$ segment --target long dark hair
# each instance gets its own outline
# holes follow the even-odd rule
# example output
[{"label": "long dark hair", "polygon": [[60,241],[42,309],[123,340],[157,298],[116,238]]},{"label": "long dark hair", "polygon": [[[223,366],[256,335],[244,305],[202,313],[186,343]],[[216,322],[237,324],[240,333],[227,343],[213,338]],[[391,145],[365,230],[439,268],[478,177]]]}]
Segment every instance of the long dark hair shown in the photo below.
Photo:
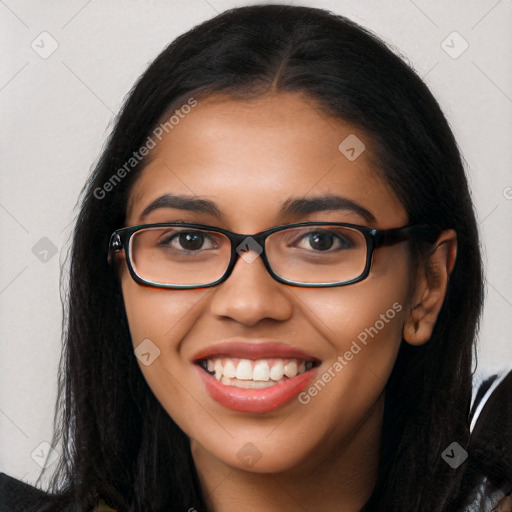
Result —
[{"label": "long dark hair", "polygon": [[411,223],[426,223],[457,232],[458,253],[445,299],[431,339],[423,346],[413,347],[403,341],[387,388],[379,472],[376,488],[365,510],[421,511],[454,510],[462,504],[461,489],[465,464],[454,470],[440,457],[444,449],[454,441],[467,447],[469,433],[467,418],[470,403],[472,354],[483,301],[482,268],[474,211],[461,158],[451,130],[434,97],[413,70],[375,36],[348,19],[320,9],[279,5],[261,5],[231,9],[176,38],[154,61],[132,89],[100,159],[83,190],[70,256],[69,286],[66,291],[64,349],[61,362],[54,445],[62,444],[62,454],[49,491],[58,494],[46,510],[55,510],[58,504],[75,504],[73,510],[87,510],[100,495],[121,511],[207,511],[186,437],[155,398],[139,368],[134,354],[118,280],[107,260],[109,235],[124,224],[128,195],[144,164],[144,159],[118,180],[111,177],[141,148],[164,114],[194,98],[199,101],[215,91],[243,99],[270,92],[301,92],[328,115],[348,121],[363,130],[374,143],[381,174],[402,203]]}]

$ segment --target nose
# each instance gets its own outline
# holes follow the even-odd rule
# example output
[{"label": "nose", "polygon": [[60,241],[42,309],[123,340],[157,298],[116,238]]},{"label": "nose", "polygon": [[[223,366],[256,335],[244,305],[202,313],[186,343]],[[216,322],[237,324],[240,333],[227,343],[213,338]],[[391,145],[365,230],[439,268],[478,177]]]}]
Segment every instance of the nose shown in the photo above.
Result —
[{"label": "nose", "polygon": [[228,317],[240,323],[250,327],[255,325],[263,319],[271,319],[281,321],[287,320],[292,315],[292,306],[289,296],[284,288],[288,286],[277,281],[268,273],[261,257],[257,257],[250,261],[255,254],[251,251],[247,258],[239,257],[231,274],[225,281],[217,286],[210,304],[210,312],[219,317]]}]

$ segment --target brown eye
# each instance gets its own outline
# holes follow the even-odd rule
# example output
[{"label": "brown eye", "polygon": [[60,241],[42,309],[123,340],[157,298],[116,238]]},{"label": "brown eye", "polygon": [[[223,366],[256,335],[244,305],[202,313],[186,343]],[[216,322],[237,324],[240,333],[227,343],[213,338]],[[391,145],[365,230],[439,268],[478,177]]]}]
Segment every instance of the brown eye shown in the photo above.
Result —
[{"label": "brown eye", "polygon": [[310,248],[316,251],[323,252],[327,251],[331,249],[336,250],[350,249],[355,246],[349,236],[344,236],[342,233],[328,230],[316,230],[307,233],[302,236],[301,241],[306,241],[307,246],[302,248]]},{"label": "brown eye", "polygon": [[167,233],[158,240],[157,246],[164,249],[180,250],[193,252],[195,251],[214,249],[216,246],[214,237],[204,232],[196,230],[182,230],[180,231],[174,230]]}]

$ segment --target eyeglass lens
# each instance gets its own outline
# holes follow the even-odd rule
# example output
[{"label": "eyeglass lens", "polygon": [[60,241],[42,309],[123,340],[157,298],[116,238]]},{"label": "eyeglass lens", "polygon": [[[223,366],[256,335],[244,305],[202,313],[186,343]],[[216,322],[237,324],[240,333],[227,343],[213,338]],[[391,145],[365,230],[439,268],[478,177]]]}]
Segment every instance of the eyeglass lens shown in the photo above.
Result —
[{"label": "eyeglass lens", "polygon": [[[129,249],[132,265],[135,273],[144,279],[159,284],[182,285],[209,284],[221,278],[228,268],[231,255],[231,246],[229,238],[221,232],[182,227],[155,227],[138,230],[132,235]],[[358,230],[346,227],[326,225],[296,227],[277,231],[268,236],[265,243],[265,251],[270,266],[275,273],[285,279],[299,283],[328,283],[349,281],[361,275],[365,268],[367,247],[364,235]]]}]

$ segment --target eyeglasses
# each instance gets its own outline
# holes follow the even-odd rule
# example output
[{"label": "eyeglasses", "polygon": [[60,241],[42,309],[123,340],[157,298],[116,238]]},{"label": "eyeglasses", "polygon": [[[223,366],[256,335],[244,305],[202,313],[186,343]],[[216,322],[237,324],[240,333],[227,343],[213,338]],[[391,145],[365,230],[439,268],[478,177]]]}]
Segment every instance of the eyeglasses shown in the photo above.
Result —
[{"label": "eyeglasses", "polygon": [[410,239],[422,240],[433,244],[440,230],[428,225],[408,225],[392,229],[380,230],[365,226],[343,223],[305,222],[278,226],[252,235],[238,234],[221,228],[200,224],[177,222],[139,225],[118,229],[111,235],[108,259],[111,263],[111,256],[123,250],[130,274],[137,283],[157,288],[188,289],[214,286],[220,284],[230,276],[239,257],[250,263],[260,256],[269,274],[277,281],[290,285],[304,287],[328,287],[348,285],[362,281],[369,275],[374,249]]}]

